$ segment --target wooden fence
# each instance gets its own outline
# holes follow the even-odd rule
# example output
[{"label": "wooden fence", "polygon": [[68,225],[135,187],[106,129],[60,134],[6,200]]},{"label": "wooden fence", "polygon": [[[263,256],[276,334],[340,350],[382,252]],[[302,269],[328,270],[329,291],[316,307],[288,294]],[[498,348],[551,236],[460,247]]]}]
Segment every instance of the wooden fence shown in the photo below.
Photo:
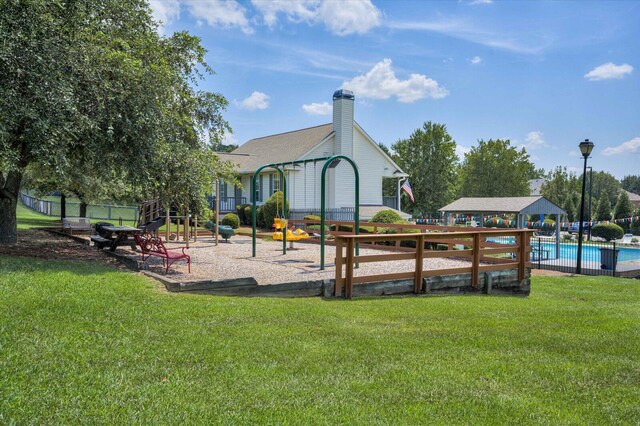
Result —
[{"label": "wooden fence", "polygon": [[[526,278],[526,268],[531,266],[529,260],[531,230],[475,230],[462,232],[426,233],[343,235],[336,236],[335,280],[335,295],[352,298],[354,284],[399,280],[414,280],[414,293],[423,292],[423,278],[427,277],[470,273],[470,286],[477,287],[479,279],[479,274],[484,272],[517,269],[519,282]],[[412,271],[354,277],[354,267],[359,264],[374,262],[400,261],[401,260],[415,260],[415,266]],[[356,256],[356,244],[366,243],[376,244],[391,241],[414,241],[417,248],[405,253],[390,253]],[[433,270],[424,270],[423,263],[424,258],[460,258],[470,260],[471,265],[463,267]],[[448,247],[463,246],[458,250],[428,250],[424,248],[427,243],[447,244]],[[499,237],[513,237],[513,244],[499,244],[486,240]],[[492,256],[511,252],[511,258],[492,257]]]}]

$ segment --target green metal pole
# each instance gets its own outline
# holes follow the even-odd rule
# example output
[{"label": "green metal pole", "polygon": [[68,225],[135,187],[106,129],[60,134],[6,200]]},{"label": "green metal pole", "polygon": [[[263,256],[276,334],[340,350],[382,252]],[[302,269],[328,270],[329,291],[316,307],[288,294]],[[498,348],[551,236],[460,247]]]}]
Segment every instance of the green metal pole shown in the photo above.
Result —
[{"label": "green metal pole", "polygon": [[[283,197],[284,205],[286,205],[286,180],[283,172],[276,163],[263,165],[256,170],[252,178],[253,191],[252,214],[252,257],[256,257],[256,239],[257,217],[257,203],[256,205],[258,191],[256,181],[258,176],[261,171],[267,168],[273,168],[278,171],[283,183]],[[286,254],[286,228],[283,237],[283,254]]]},{"label": "green metal pole", "polygon": [[[286,216],[286,209],[287,195],[286,180],[285,176],[284,171],[277,167],[276,168],[279,172],[281,178],[283,193],[283,217]],[[283,255],[286,255],[286,241],[288,225],[288,220],[284,222],[287,224],[283,230]],[[281,167],[284,169],[284,166]]]},{"label": "green metal pole", "polygon": [[[328,158],[323,167],[321,177],[321,249],[320,270],[324,270],[325,262],[325,195],[326,185],[325,183],[326,171],[331,163],[337,159],[344,159],[351,165],[354,171],[355,179],[355,215],[354,219],[355,225],[355,234],[359,236],[359,172],[356,164],[352,159],[344,155],[335,155]],[[359,255],[359,244],[356,242],[356,256]]]}]

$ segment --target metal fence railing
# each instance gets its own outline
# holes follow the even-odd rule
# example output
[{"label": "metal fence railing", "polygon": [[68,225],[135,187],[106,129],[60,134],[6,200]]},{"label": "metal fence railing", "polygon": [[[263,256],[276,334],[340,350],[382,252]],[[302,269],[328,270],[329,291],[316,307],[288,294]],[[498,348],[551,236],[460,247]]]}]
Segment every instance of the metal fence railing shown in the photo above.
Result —
[{"label": "metal fence railing", "polygon": [[[88,204],[87,207],[86,217],[94,219],[115,220],[136,221],[138,212],[138,207],[134,206],[123,206],[107,204]],[[49,216],[60,216],[61,212],[61,201],[45,200],[20,192],[19,197],[21,202],[30,209]],[[80,203],[67,201],[65,204],[66,214],[67,217],[80,217]]]},{"label": "metal fence railing", "polygon": [[[640,277],[640,246],[631,244],[622,244],[618,242],[590,241],[583,241],[581,257],[581,273],[585,275],[594,275]],[[536,269],[551,270],[575,274],[577,265],[578,242],[573,240],[564,240],[557,244],[554,238],[532,237],[530,245],[530,259],[532,267]],[[508,237],[497,237],[490,241],[496,244],[514,244]]]}]

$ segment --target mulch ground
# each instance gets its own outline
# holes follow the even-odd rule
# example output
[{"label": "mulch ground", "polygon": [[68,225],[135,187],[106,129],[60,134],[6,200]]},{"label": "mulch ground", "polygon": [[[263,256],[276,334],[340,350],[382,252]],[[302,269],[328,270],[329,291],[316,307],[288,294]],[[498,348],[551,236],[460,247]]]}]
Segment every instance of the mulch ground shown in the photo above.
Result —
[{"label": "mulch ground", "polygon": [[107,255],[107,254],[88,245],[82,244],[70,238],[42,230],[20,230],[18,233],[18,241],[16,244],[0,245],[0,256],[5,255],[34,258],[43,259],[97,261],[122,269],[126,269],[126,267],[116,259]]}]

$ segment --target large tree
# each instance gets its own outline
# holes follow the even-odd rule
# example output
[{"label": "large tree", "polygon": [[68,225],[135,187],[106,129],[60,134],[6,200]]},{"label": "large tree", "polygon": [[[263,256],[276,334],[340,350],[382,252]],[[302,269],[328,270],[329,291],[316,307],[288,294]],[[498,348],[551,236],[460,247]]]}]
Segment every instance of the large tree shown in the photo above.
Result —
[{"label": "large tree", "polygon": [[392,149],[395,153],[394,158],[400,167],[408,174],[415,202],[404,206],[404,209],[417,214],[434,214],[442,207],[452,201],[455,195],[455,188],[457,177],[457,166],[458,158],[455,152],[456,144],[448,133],[445,125],[428,121],[410,135],[408,139],[402,139],[392,145]]},{"label": "large tree", "polygon": [[611,206],[608,195],[609,194],[603,193],[601,198],[599,199],[595,215],[595,219],[598,221],[603,221],[610,220],[612,216],[611,213]]},{"label": "large tree", "polygon": [[[204,61],[205,52],[197,38],[181,31],[167,38],[159,36],[146,2],[139,0],[83,0],[7,0],[0,2],[0,94],[0,242],[16,242],[16,209],[18,192],[25,169],[43,171],[64,189],[75,187],[74,192],[87,193],[117,182],[130,186],[142,198],[161,195],[167,188],[166,175],[161,169],[170,160],[162,155],[168,152],[193,160],[199,158],[213,168],[217,166],[216,159],[201,154],[206,148],[203,135],[212,129],[213,140],[220,140],[228,127],[221,114],[227,101],[219,94],[197,91],[198,80],[211,70]],[[210,171],[188,182],[200,187],[214,174]]]},{"label": "large tree", "polygon": [[510,144],[509,140],[496,139],[486,141],[482,140],[466,154],[461,170],[461,185],[460,192],[463,197],[495,197],[526,196],[530,194],[529,179],[536,175],[536,170],[524,148],[519,150]]},{"label": "large tree", "polygon": [[640,194],[640,175],[628,175],[623,178],[621,182],[621,187],[628,191],[636,194]]},{"label": "large tree", "polygon": [[[625,219],[630,218],[633,214],[634,209],[632,204],[626,191],[620,190],[614,210],[613,219]],[[630,222],[623,222],[618,224],[627,232],[629,231]]]},{"label": "large tree", "polygon": [[[575,193],[580,193],[580,184],[575,173],[568,171],[566,167],[561,167],[559,166],[550,172],[547,178],[541,188],[541,194],[545,197],[559,206],[566,202],[567,198],[571,197]],[[575,200],[571,200],[575,211]]]},{"label": "large tree", "polygon": [[[593,171],[593,184],[592,193],[593,197],[600,199],[605,194],[607,194],[611,206],[615,205],[620,187],[620,183],[612,174],[602,171]],[[589,177],[587,174],[587,189],[588,187]],[[582,174],[579,177],[580,182],[582,182]]]}]

